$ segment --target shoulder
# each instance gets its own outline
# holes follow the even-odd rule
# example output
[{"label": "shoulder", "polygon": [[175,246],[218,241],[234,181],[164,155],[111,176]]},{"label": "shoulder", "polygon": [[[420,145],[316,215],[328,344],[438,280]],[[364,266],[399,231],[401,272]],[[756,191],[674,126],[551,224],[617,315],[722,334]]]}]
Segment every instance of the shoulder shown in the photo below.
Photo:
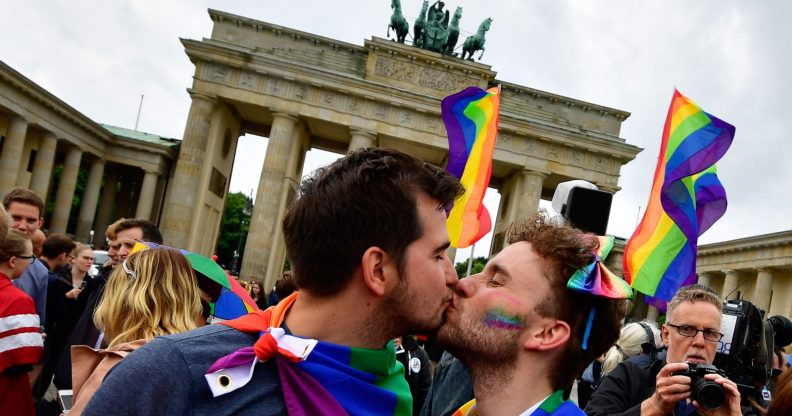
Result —
[{"label": "shoulder", "polygon": [[0,290],[0,317],[22,314],[36,314],[36,309],[32,298],[20,289],[12,285],[9,285]]}]

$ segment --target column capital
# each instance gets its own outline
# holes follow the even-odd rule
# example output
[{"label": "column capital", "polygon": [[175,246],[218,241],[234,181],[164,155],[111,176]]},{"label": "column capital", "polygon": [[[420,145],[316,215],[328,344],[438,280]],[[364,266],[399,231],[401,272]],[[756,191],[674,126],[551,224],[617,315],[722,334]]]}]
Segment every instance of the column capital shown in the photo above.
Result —
[{"label": "column capital", "polygon": [[375,132],[366,129],[350,127],[350,135],[356,135],[367,136],[376,137],[378,132],[374,131]]},{"label": "column capital", "polygon": [[525,176],[532,176],[537,177],[543,179],[547,178],[549,175],[549,173],[542,172],[527,168],[522,169],[522,175]]},{"label": "column capital", "polygon": [[8,115],[10,123],[11,122],[23,122],[29,125],[29,121],[22,115],[14,113]]},{"label": "column capital", "polygon": [[769,273],[771,274],[775,272],[775,270],[769,267],[759,267],[755,269],[758,273]]},{"label": "column capital", "polygon": [[291,121],[295,123],[299,120],[299,116],[296,115],[288,112],[278,111],[273,111],[272,113],[273,119],[278,118],[283,118]]},{"label": "column capital", "polygon": [[213,104],[219,103],[218,102],[218,100],[216,96],[211,96],[188,88],[188,92],[192,100],[202,100],[207,101]]}]

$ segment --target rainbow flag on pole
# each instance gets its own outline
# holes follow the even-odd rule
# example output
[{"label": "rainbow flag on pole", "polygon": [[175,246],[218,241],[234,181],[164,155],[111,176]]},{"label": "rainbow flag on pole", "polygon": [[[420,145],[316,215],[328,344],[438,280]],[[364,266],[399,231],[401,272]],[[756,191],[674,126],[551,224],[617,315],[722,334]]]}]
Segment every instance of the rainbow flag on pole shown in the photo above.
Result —
[{"label": "rainbow flag on pole", "polygon": [[645,214],[625,249],[623,260],[624,277],[633,288],[647,295],[667,301],[671,299],[678,288],[686,281],[695,281],[695,269],[698,237],[726,212],[726,193],[717,177],[715,164],[727,151],[734,137],[735,127],[703,111],[698,105],[675,90],[666,121],[650,198]]},{"label": "rainbow flag on pole", "polygon": [[448,216],[447,225],[451,246],[458,248],[465,248],[475,243],[491,230],[492,224],[490,216],[483,204],[483,198],[488,186],[491,174],[492,160],[497,135],[500,99],[500,86],[495,86],[485,91],[477,87],[470,87],[443,99],[441,104],[442,116],[448,134],[449,146],[449,160],[446,169],[460,180],[465,189],[464,195],[455,201],[454,205]]}]

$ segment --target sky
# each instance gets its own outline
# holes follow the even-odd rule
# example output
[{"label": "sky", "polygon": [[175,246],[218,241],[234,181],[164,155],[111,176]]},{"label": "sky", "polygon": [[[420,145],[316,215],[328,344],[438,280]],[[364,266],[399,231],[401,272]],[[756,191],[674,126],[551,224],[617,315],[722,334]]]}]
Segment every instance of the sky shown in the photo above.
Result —
[{"label": "sky", "polygon": [[[719,176],[730,198],[727,213],[698,241],[703,244],[792,229],[792,211],[788,194],[792,189],[792,151],[788,142],[792,111],[788,103],[792,94],[792,31],[788,20],[792,13],[792,2],[773,1],[705,0],[694,2],[679,0],[526,0],[496,1],[472,0],[446,3],[447,9],[463,6],[460,40],[474,31],[485,17],[493,18],[482,63],[492,66],[501,80],[630,112],[631,116],[623,123],[620,137],[645,150],[621,169],[620,190],[614,197],[608,233],[627,238],[631,235],[648,200],[667,109],[675,87],[706,111],[736,126],[735,142],[718,164]],[[0,28],[0,59],[96,122],[134,128],[141,94],[145,95],[138,130],[181,139],[190,105],[189,89],[194,69],[178,38],[200,39],[210,36],[212,24],[206,9],[211,8],[360,45],[372,36],[385,37],[391,11],[389,1],[223,1],[151,0],[83,1],[3,0],[0,4],[0,16],[6,17]],[[243,136],[234,166],[246,166],[231,177],[231,192],[249,192],[257,187],[258,173],[264,159],[266,138]],[[309,171],[339,156],[312,150],[305,163]],[[411,26],[421,6],[420,0],[402,0],[403,11]],[[491,190],[486,200],[492,214],[497,213],[498,194]],[[489,236],[477,246],[475,256],[488,253]],[[457,260],[468,256],[460,250]]]}]

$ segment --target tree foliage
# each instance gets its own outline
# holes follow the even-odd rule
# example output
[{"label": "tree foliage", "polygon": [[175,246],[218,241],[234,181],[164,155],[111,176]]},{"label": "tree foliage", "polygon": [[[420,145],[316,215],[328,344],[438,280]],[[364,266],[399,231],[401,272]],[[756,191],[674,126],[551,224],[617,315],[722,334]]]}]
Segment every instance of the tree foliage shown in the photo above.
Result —
[{"label": "tree foliage", "polygon": [[[483,270],[488,260],[486,257],[482,256],[483,257],[474,257],[471,271],[471,275],[479,273]],[[468,260],[456,263],[455,267],[457,274],[460,279],[466,277],[467,273],[468,264]]]},{"label": "tree foliage", "polygon": [[240,192],[228,194],[226,200],[223,216],[220,225],[219,235],[216,248],[216,253],[218,257],[218,263],[230,269],[232,264],[235,250],[239,249],[240,253],[237,262],[237,267],[240,267],[244,253],[245,245],[250,223],[250,217],[243,212],[246,206],[252,208],[253,204],[251,199],[247,196]]}]

